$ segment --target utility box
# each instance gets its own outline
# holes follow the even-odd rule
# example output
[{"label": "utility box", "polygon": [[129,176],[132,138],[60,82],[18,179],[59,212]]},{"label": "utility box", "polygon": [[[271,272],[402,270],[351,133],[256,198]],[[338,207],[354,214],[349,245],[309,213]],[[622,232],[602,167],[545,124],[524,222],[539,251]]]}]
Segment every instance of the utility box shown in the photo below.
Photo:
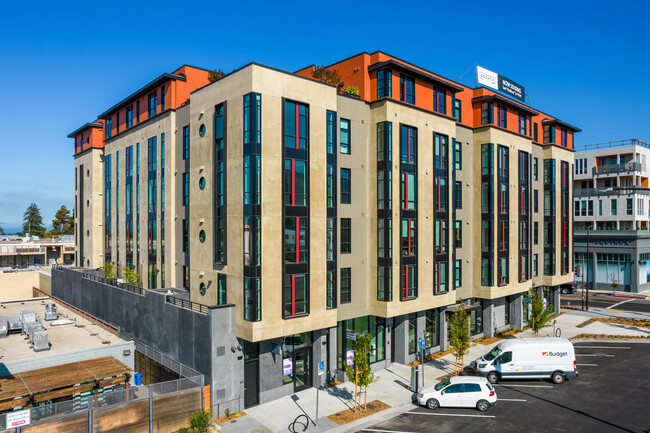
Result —
[{"label": "utility box", "polygon": [[49,303],[45,305],[45,320],[47,321],[56,320],[58,319],[58,315],[56,305],[53,303]]},{"label": "utility box", "polygon": [[48,334],[46,330],[41,328],[32,332],[32,344],[35,352],[43,351],[45,350],[50,350]]}]

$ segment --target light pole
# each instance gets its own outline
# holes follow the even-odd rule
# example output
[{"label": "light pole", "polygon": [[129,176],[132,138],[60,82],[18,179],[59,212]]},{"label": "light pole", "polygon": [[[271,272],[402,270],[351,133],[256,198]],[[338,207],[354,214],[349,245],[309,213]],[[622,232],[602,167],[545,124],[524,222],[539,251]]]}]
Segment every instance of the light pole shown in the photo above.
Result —
[{"label": "light pole", "polygon": [[589,292],[589,272],[591,259],[590,254],[590,224],[587,228],[587,272],[586,270],[587,278],[587,283],[586,281],[587,286],[586,295],[585,308],[588,312],[589,308],[588,304]]}]

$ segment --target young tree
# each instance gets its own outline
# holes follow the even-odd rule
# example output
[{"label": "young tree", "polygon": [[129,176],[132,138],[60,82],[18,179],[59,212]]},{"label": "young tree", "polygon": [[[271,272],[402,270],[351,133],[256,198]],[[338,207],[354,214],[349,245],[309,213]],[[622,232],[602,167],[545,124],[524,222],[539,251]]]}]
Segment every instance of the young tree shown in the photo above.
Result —
[{"label": "young tree", "polygon": [[38,207],[35,203],[31,203],[24,213],[23,226],[23,235],[32,236],[44,237],[46,230],[43,224],[43,220]]},{"label": "young tree", "polygon": [[194,412],[192,416],[189,421],[190,427],[183,427],[177,431],[180,433],[207,433],[211,431],[212,419],[212,412],[209,410],[199,410]]},{"label": "young tree", "polygon": [[213,70],[209,71],[208,75],[208,79],[210,83],[211,83],[219,79],[226,75],[225,74],[222,70],[223,69],[219,69],[217,70]]},{"label": "young tree", "polygon": [[617,290],[619,286],[619,282],[620,282],[615,272],[610,273],[612,274],[608,274],[608,280],[609,280],[612,287],[612,290],[613,292]]},{"label": "young tree", "polygon": [[72,234],[74,234],[74,220],[70,214],[70,210],[67,209],[65,205],[62,205],[60,209],[56,212],[55,217],[52,221],[53,228],[51,232],[53,236]]},{"label": "young tree", "polygon": [[103,270],[104,268],[104,274],[105,278],[110,279],[116,278],[117,274],[117,270],[115,265],[114,264],[110,262],[106,262],[104,265]]},{"label": "young tree", "polygon": [[355,383],[355,413],[357,404],[357,393],[356,389],[357,385],[365,388],[364,395],[364,409],[366,409],[367,397],[367,387],[378,380],[371,371],[369,359],[370,355],[372,336],[369,334],[364,334],[356,338],[352,345],[354,350],[352,366],[346,366],[346,374],[349,381]]},{"label": "young tree", "polygon": [[539,337],[539,331],[545,327],[550,326],[553,312],[550,308],[545,309],[543,299],[538,289],[536,289],[534,283],[529,292],[530,306],[530,319],[531,329],[534,337]]},{"label": "young tree", "polygon": [[4,228],[0,227],[0,235],[4,235],[5,234],[3,229]]},{"label": "young tree", "polygon": [[334,69],[329,69],[322,65],[316,66],[312,73],[312,77],[318,80],[328,84],[337,85],[341,80],[342,76],[338,72],[338,70]]},{"label": "young tree", "polygon": [[458,307],[451,317],[449,324],[449,343],[454,352],[456,360],[455,365],[455,376],[458,372],[460,362],[460,370],[462,371],[465,356],[471,347],[470,328],[470,324],[469,317],[466,312],[464,303],[461,298]]},{"label": "young tree", "polygon": [[129,284],[134,284],[139,286],[141,282],[141,278],[139,274],[134,268],[127,267],[123,268],[122,267],[123,277],[125,282]]}]

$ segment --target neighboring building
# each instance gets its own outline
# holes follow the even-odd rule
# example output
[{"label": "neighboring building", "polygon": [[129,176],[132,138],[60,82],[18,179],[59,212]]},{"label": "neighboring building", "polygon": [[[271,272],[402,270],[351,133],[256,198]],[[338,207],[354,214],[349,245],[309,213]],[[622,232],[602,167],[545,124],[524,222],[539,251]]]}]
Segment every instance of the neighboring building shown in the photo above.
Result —
[{"label": "neighboring building", "polygon": [[[635,139],[614,142],[584,145],[576,148],[574,174],[575,264],[583,267],[582,276],[577,278],[579,282],[587,280],[587,263],[590,262],[589,279],[592,288],[636,292],[650,288],[650,176],[647,165],[650,154],[650,144]],[[587,247],[587,229],[589,229],[589,251]]]},{"label": "neighboring building", "polygon": [[[473,336],[488,335],[510,326],[521,327],[528,316],[522,296],[534,283],[556,309],[559,285],[573,280],[572,248],[571,181],[575,127],[482,87],[472,89],[380,52],[359,54],[329,66],[341,72],[344,83],[357,85],[360,97],[345,96],[333,86],[311,79],[312,65],[293,74],[251,63],[209,84],[206,71],[188,67],[163,75],[69,135],[75,139],[76,198],[78,265],[97,267],[108,261],[139,269],[147,287],[185,287],[192,301],[207,305],[236,304],[236,335],[243,341],[245,406],[267,401],[342,375],[356,334],[371,332],[373,369],[414,360],[419,337],[429,353],[447,348],[446,311],[461,299],[468,301]],[[193,91],[182,98],[172,98],[178,85]],[[327,374],[318,375],[321,361]]]},{"label": "neighboring building", "polygon": [[8,235],[4,235],[0,237],[0,270],[5,269],[27,268],[54,265],[69,265],[75,263],[75,245],[73,236],[69,235],[61,236],[57,238],[48,238],[40,239],[36,237],[23,237]]}]

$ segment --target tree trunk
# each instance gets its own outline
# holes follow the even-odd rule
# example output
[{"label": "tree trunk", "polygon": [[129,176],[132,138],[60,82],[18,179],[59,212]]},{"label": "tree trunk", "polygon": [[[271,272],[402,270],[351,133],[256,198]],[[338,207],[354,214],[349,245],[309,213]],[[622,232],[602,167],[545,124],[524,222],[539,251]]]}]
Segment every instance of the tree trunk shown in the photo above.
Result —
[{"label": "tree trunk", "polygon": [[356,414],[357,400],[357,390],[358,374],[355,373],[355,383],[354,400],[354,411]]},{"label": "tree trunk", "polygon": [[367,386],[365,386],[364,393],[364,410],[367,410]]}]

